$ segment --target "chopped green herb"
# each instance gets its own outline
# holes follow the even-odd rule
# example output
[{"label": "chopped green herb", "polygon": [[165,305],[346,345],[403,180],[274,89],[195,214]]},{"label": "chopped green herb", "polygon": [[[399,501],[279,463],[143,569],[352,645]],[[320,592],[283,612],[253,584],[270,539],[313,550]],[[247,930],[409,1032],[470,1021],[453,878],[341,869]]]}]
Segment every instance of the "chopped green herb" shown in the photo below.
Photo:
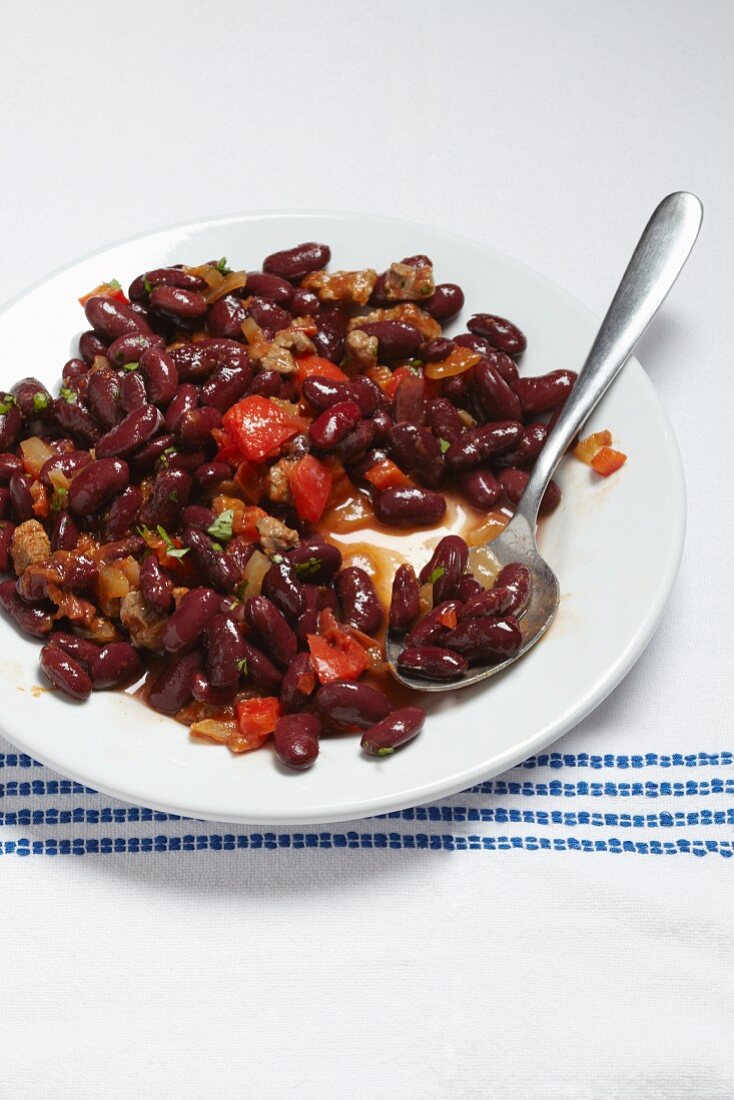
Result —
[{"label": "chopped green herb", "polygon": [[221,543],[214,541],[211,543],[213,549],[214,549],[218,552],[223,552],[224,548]]},{"label": "chopped green herb", "polygon": [[156,530],[165,543],[167,556],[175,558],[181,559],[189,552],[189,548],[177,548],[163,526],[157,525]]},{"label": "chopped green herb", "polygon": [[170,456],[177,453],[177,448],[173,446],[167,448],[159,457],[159,463],[164,469],[168,469],[170,461]]},{"label": "chopped green herb", "polygon": [[378,748],[376,755],[380,756],[380,757],[389,755],[394,753],[394,749],[391,747],[384,747],[379,749]]},{"label": "chopped green herb", "polygon": [[450,448],[451,444],[449,441],[443,438],[439,438],[439,443],[440,449],[442,454],[445,454],[448,449]]},{"label": "chopped green herb", "polygon": [[68,387],[62,386],[60,392],[61,399],[70,404],[74,404],[78,403],[78,396],[75,391]]},{"label": "chopped green herb", "polygon": [[123,365],[122,369],[127,372],[132,372],[138,369],[139,364],[136,360],[135,362],[130,362]]},{"label": "chopped green herb", "polygon": [[446,571],[445,567],[439,566],[434,569],[431,573],[429,579],[429,583],[432,585],[436,583],[441,577],[445,575]]},{"label": "chopped green herb", "polygon": [[285,560],[283,555],[278,554],[274,554],[271,558],[271,562],[276,564],[280,564]]},{"label": "chopped green herb", "polygon": [[51,398],[47,393],[38,392],[33,395],[33,412],[40,413],[48,409],[52,402]]},{"label": "chopped green herb", "polygon": [[246,657],[237,660],[237,669],[245,678],[248,674],[248,662]]},{"label": "chopped green herb", "polygon": [[231,273],[231,269],[227,266],[227,259],[224,255],[223,257],[221,257],[216,266],[217,270],[223,275]]},{"label": "chopped green herb", "polygon": [[214,539],[225,541],[229,541],[232,537],[233,533],[233,527],[234,509],[226,509],[219,514],[211,525],[207,529],[207,533]]},{"label": "chopped green herb", "polygon": [[118,290],[122,289],[120,282],[116,279],[112,278],[114,279],[108,281],[106,284],[109,288],[113,289]]},{"label": "chopped green herb", "polygon": [[16,405],[16,399],[12,394],[6,393],[0,401],[0,415],[5,414],[14,406]]},{"label": "chopped green herb", "polygon": [[409,361],[407,365],[410,373],[418,376],[422,376],[423,360],[416,358],[414,358]]},{"label": "chopped green herb", "polygon": [[318,572],[322,564],[320,558],[312,557],[295,565],[295,571],[299,577],[310,576]]},{"label": "chopped green herb", "polygon": [[179,503],[179,497],[178,492],[175,488],[168,496],[168,500],[174,503]]},{"label": "chopped green herb", "polygon": [[143,280],[143,285],[146,293],[150,294],[153,288],[151,283],[146,275]]},{"label": "chopped green herb", "polygon": [[67,506],[68,498],[68,489],[61,486],[54,486],[51,497],[50,506],[52,512],[57,513]]},{"label": "chopped green herb", "polygon": [[240,602],[244,602],[248,585],[246,581],[242,581],[237,590],[237,597]]},{"label": "chopped green herb", "polygon": [[136,525],[136,531],[140,537],[147,541],[152,536],[152,532],[150,528],[142,524]]}]

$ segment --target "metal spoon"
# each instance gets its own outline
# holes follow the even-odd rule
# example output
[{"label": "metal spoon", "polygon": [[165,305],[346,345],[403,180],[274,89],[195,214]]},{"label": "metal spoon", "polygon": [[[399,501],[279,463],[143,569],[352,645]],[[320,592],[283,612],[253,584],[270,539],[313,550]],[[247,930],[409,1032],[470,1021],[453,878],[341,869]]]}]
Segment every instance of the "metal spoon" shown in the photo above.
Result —
[{"label": "metal spoon", "polygon": [[532,574],[533,590],[531,601],[520,623],[523,641],[519,652],[511,658],[486,666],[471,668],[461,677],[447,682],[431,682],[397,669],[396,661],[406,642],[389,632],[386,642],[386,655],[392,674],[402,683],[414,689],[432,692],[455,691],[495,675],[522,657],[545,633],[555,617],[559,603],[559,581],[538,551],[535,533],[539,505],[554,471],[569,444],[621,370],[677,278],[699,234],[703,211],[699,198],[687,192],[676,192],[663,199],[649,220],[627,268],[576,383],[539,456],[513,518],[501,534],[488,545],[500,567],[517,561],[526,565]]}]

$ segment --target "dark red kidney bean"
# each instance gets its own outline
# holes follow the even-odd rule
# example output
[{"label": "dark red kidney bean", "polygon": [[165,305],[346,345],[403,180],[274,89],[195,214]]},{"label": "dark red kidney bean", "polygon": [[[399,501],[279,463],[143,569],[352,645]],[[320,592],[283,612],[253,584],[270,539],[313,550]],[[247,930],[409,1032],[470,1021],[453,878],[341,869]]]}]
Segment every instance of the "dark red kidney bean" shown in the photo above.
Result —
[{"label": "dark red kidney bean", "polygon": [[146,548],[144,540],[138,536],[128,536],[128,537],[104,544],[96,552],[95,556],[100,564],[107,564],[121,558],[140,555]]},{"label": "dark red kidney bean", "polygon": [[541,376],[519,378],[512,386],[519,400],[525,417],[535,416],[555,409],[566,401],[577,379],[576,372],[565,370],[556,370]]},{"label": "dark red kidney bean", "polygon": [[355,428],[345,436],[333,447],[332,451],[345,465],[350,466],[361,461],[374,441],[376,434],[376,429],[373,422],[365,419],[360,421]]},{"label": "dark red kidney bean", "polygon": [[522,646],[522,634],[516,621],[513,617],[499,618],[486,617],[462,620],[442,638],[442,645],[462,654],[471,663],[485,661],[501,657],[513,657]]},{"label": "dark red kidney bean", "polygon": [[223,481],[231,479],[234,472],[232,467],[227,463],[219,461],[214,461],[202,464],[194,473],[194,480],[199,487],[206,490],[212,489],[217,486]]},{"label": "dark red kidney bean", "polygon": [[248,391],[249,394],[256,394],[267,397],[279,397],[281,393],[282,381],[280,374],[273,370],[266,369],[258,373],[250,385]]},{"label": "dark red kidney bean", "polygon": [[206,288],[206,282],[202,277],[175,267],[155,269],[137,276],[130,285],[128,296],[132,301],[147,303],[151,289],[160,285],[195,291]]},{"label": "dark red kidney bean", "polygon": [[15,524],[7,520],[2,520],[0,523],[0,573],[8,573],[12,568],[12,561],[10,557],[10,547],[15,529]]},{"label": "dark red kidney bean", "polygon": [[76,548],[80,535],[80,530],[70,513],[65,509],[58,512],[52,531],[50,540],[52,551],[63,550],[72,550]]},{"label": "dark red kidney bean", "polygon": [[454,350],[456,346],[453,340],[442,337],[438,337],[423,341],[418,349],[417,354],[419,358],[425,362],[436,362],[445,359]]},{"label": "dark red kidney bean", "polygon": [[405,321],[386,321],[366,322],[359,326],[360,330],[371,336],[377,337],[378,343],[378,352],[380,360],[386,360],[409,357],[415,355],[424,339],[421,332],[414,326]]},{"label": "dark red kidney bean", "polygon": [[375,441],[380,442],[386,440],[390,430],[394,422],[392,418],[385,409],[378,408],[372,418],[372,422],[376,430]]},{"label": "dark red kidney bean", "polygon": [[406,525],[431,526],[437,524],[442,518],[446,510],[446,502],[442,494],[435,491],[414,487],[393,488],[377,495],[374,501],[374,510],[379,521],[388,526],[396,525],[401,526]]},{"label": "dark red kidney bean", "polygon": [[512,386],[519,376],[519,371],[517,365],[509,355],[494,348],[490,347],[483,354],[485,359],[491,363],[491,364],[508,385]]},{"label": "dark red kidney bean", "polygon": [[[519,503],[529,479],[528,471],[512,468],[500,471],[499,480],[502,489],[508,501],[515,506]],[[544,517],[552,513],[560,503],[561,495],[560,489],[555,481],[551,481],[548,486],[543,496],[539,510],[539,516]]]},{"label": "dark red kidney bean", "polygon": [[90,670],[100,651],[100,647],[90,641],[64,631],[54,631],[48,639],[48,643],[57,646],[88,670]]},{"label": "dark red kidney bean", "polygon": [[243,675],[248,685],[256,688],[266,695],[278,695],[283,679],[283,675],[280,671],[262,651],[245,639],[245,665],[243,665]]},{"label": "dark red kidney bean", "polygon": [[378,386],[366,378],[358,376],[348,382],[342,382],[313,375],[304,380],[302,394],[316,409],[325,410],[338,402],[351,401],[356,403],[364,416],[370,416],[386,401]]},{"label": "dark red kidney bean", "polygon": [[20,457],[11,453],[0,454],[0,481],[8,481],[13,474],[24,472],[24,466]]},{"label": "dark red kidney bean", "polygon": [[68,493],[68,505],[70,510],[77,515],[85,516],[90,515],[124,490],[129,482],[129,469],[126,462],[118,458],[103,458],[92,462],[78,473],[71,482]]},{"label": "dark red kidney bean", "polygon": [[389,629],[395,633],[405,633],[414,625],[420,613],[420,587],[413,566],[407,563],[399,566],[393,580],[389,613]]},{"label": "dark red kidney bean", "polygon": [[152,527],[162,526],[168,530],[174,528],[181,509],[187,504],[192,489],[192,479],[186,471],[174,468],[163,468],[158,472],[150,495],[140,510],[140,520],[144,525]]},{"label": "dark red kidney bean", "polygon": [[166,406],[172,399],[177,390],[178,382],[178,373],[170,356],[164,349],[154,346],[145,350],[140,356],[138,371],[144,380],[147,394],[151,403],[160,406]]},{"label": "dark red kidney bean", "polygon": [[385,289],[385,285],[387,277],[387,272],[383,272],[378,275],[369,300],[369,305],[383,308],[395,305],[395,301],[387,298]]},{"label": "dark red kidney bean", "polygon": [[262,647],[275,663],[287,668],[295,656],[298,648],[296,636],[282,613],[271,600],[263,596],[253,596],[245,601],[245,619],[256,634]]},{"label": "dark red kidney bean", "polygon": [[146,604],[166,613],[170,608],[173,601],[173,583],[167,575],[163,572],[157,559],[153,554],[144,558],[140,565],[140,589]]},{"label": "dark red kidney bean", "polygon": [[381,625],[383,614],[374,584],[368,573],[360,567],[351,566],[340,571],[335,577],[334,584],[343,621],[366,634],[374,634]]},{"label": "dark red kidney bean", "polygon": [[401,652],[397,661],[397,667],[402,671],[408,672],[418,677],[437,681],[441,681],[454,679],[466,672],[468,665],[466,658],[461,655],[443,647],[442,646],[411,646]]},{"label": "dark red kidney bean", "polygon": [[487,355],[491,349],[489,342],[478,334],[471,333],[462,333],[456,336],[452,337],[453,342],[460,347],[464,347],[480,355]]},{"label": "dark red kidney bean", "polygon": [[110,430],[117,422],[119,410],[120,392],[120,384],[115,374],[112,370],[105,369],[91,372],[87,384],[86,396],[91,414],[100,426],[106,430]]},{"label": "dark red kidney bean", "polygon": [[508,420],[485,425],[467,432],[463,437],[452,444],[445,455],[446,464],[455,472],[461,472],[478,466],[494,456],[510,449],[518,444],[523,434],[523,425],[516,421]]},{"label": "dark red kidney bean", "polygon": [[437,488],[443,478],[444,464],[439,443],[429,429],[409,422],[398,422],[390,431],[388,439],[396,463],[416,480],[430,488]]},{"label": "dark red kidney bean", "polygon": [[502,489],[497,479],[491,471],[487,469],[479,468],[460,474],[458,480],[459,485],[470,505],[480,511],[491,510],[499,500],[502,494]]},{"label": "dark red kidney bean", "polygon": [[0,413],[0,451],[6,451],[13,447],[16,442],[22,426],[22,414],[15,404],[12,395],[2,392],[0,396],[0,407],[7,411]]},{"label": "dark red kidney bean", "polygon": [[191,321],[203,318],[207,314],[208,305],[202,294],[197,291],[160,284],[151,291],[149,298],[149,304],[150,308],[177,321]]},{"label": "dark red kidney bean", "polygon": [[379,387],[372,380],[357,374],[350,382],[352,398],[360,407],[362,414],[366,417],[372,416],[378,409],[386,407],[388,403],[387,399]]},{"label": "dark red kidney bean", "polygon": [[240,299],[232,295],[228,295],[211,304],[208,309],[206,323],[207,330],[214,336],[235,340],[242,339],[242,324],[248,316],[247,310]]},{"label": "dark red kidney bean", "polygon": [[82,405],[78,400],[69,400],[63,396],[54,401],[54,415],[63,429],[89,446],[95,445],[102,433],[100,428],[92,418],[87,408]]},{"label": "dark red kidney bean", "polygon": [[240,571],[235,562],[226,556],[219,553],[215,550],[209,537],[203,532],[193,527],[187,527],[182,530],[181,539],[183,544],[191,550],[194,559],[202,570],[209,583],[219,591],[228,594],[234,591],[241,578]]},{"label": "dark red kidney bean", "polygon": [[417,374],[408,374],[402,378],[396,390],[392,405],[392,415],[395,423],[406,422],[421,426],[425,420],[425,382],[422,376]]},{"label": "dark red kidney bean", "polygon": [[191,504],[182,509],[180,515],[180,522],[182,526],[188,527],[190,526],[205,532],[215,522],[216,516],[213,510],[205,506],[197,504]]},{"label": "dark red kidney bean", "polygon": [[252,368],[248,365],[224,366],[214,372],[201,387],[201,400],[205,405],[213,407],[223,413],[246,394],[252,379]]},{"label": "dark red kidney bean", "polygon": [[333,722],[343,726],[367,729],[387,716],[391,709],[390,700],[381,692],[374,688],[351,681],[334,681],[320,687],[315,696],[315,705],[323,716]]},{"label": "dark red kidney bean", "polygon": [[182,446],[191,449],[200,447],[212,440],[211,431],[221,426],[222,418],[219,410],[210,406],[201,406],[194,409],[187,410],[179,419],[175,430],[175,434]]},{"label": "dark red kidney bean", "polygon": [[237,684],[244,666],[245,656],[244,638],[240,626],[232,616],[227,614],[218,614],[209,620],[206,630],[206,643],[207,653],[206,668],[208,677],[213,687],[230,687]]},{"label": "dark red kidney bean", "polygon": [[15,473],[9,480],[9,494],[14,519],[18,523],[34,518],[33,501],[30,491],[29,479],[24,475]]},{"label": "dark red kidney bean", "polygon": [[274,274],[262,272],[247,272],[247,278],[246,289],[249,294],[271,300],[277,305],[286,308],[290,305],[294,295],[294,287],[286,280]]},{"label": "dark red kidney bean", "polygon": [[[419,576],[421,584],[434,583],[431,579],[437,570],[443,570],[442,577],[451,576],[452,580],[446,585],[456,588],[468,564],[469,549],[465,540],[457,535],[449,535],[443,537],[436,546],[431,557],[421,570]],[[434,605],[456,597],[456,592],[436,598],[436,592],[434,587]]]},{"label": "dark red kidney bean", "polygon": [[43,638],[51,631],[53,624],[51,615],[45,606],[27,604],[17,592],[15,580],[9,579],[0,584],[0,607],[10,616],[21,631],[34,638]]},{"label": "dark red kidney bean", "polygon": [[502,588],[511,593],[513,601],[507,610],[511,614],[517,616],[527,609],[532,593],[532,577],[529,569],[521,563],[510,563],[502,569],[495,579],[495,589]]},{"label": "dark red kidney bean", "polygon": [[464,373],[449,378],[443,381],[441,385],[442,397],[451,402],[454,406],[465,407],[469,404],[470,398],[470,389],[473,372],[471,368]]},{"label": "dark red kidney bean", "polygon": [[299,581],[292,561],[284,558],[281,562],[273,562],[263,579],[261,593],[272,601],[288,619],[294,619],[301,615],[305,609],[304,585]]},{"label": "dark red kidney bean", "polygon": [[98,458],[127,457],[149,442],[162,426],[163,418],[158,407],[151,405],[142,405],[131,412],[118,424],[104,435],[97,443],[95,451]]},{"label": "dark red kidney bean", "polygon": [[309,316],[314,317],[319,312],[321,305],[318,296],[308,289],[302,288],[297,288],[294,293],[289,304],[289,308],[292,316],[297,317]]},{"label": "dark red kidney bean", "polygon": [[63,384],[66,388],[74,393],[80,398],[84,398],[88,382],[89,373],[89,369],[83,361],[75,358],[67,361],[62,369],[62,380]]},{"label": "dark red kidney bean", "polygon": [[461,437],[466,430],[466,426],[452,403],[446,397],[439,397],[428,402],[426,406],[426,418],[429,425],[438,439],[452,444]]},{"label": "dark red kidney bean", "polygon": [[94,690],[107,690],[124,686],[132,682],[142,674],[143,666],[139,654],[131,643],[124,641],[108,643],[100,649],[91,666],[90,671]]},{"label": "dark red kidney bean", "polygon": [[204,673],[200,671],[195,674],[192,680],[191,689],[193,698],[199,702],[222,707],[234,702],[238,688],[236,684],[225,687],[214,687]]},{"label": "dark red kidney bean", "polygon": [[203,450],[191,451],[183,452],[177,450],[168,456],[166,460],[168,467],[174,469],[182,469],[191,474],[205,462],[208,456]]},{"label": "dark red kidney bean", "polygon": [[533,465],[544,445],[549,433],[548,427],[543,423],[537,422],[526,426],[518,447],[509,452],[495,457],[494,462],[499,466],[511,466],[529,469]]},{"label": "dark red kidney bean", "polygon": [[562,494],[559,485],[552,479],[548,485],[541,501],[539,509],[539,516],[543,518],[553,513],[560,503]]},{"label": "dark red kidney bean", "polygon": [[85,315],[96,335],[105,340],[109,343],[125,335],[138,332],[151,334],[151,329],[145,319],[134,311],[130,305],[104,296],[95,296],[87,300],[84,306]]},{"label": "dark red kidney bean", "polygon": [[299,653],[290,665],[283,678],[280,695],[281,710],[287,714],[296,713],[304,708],[318,686],[318,682],[311,663],[310,655],[306,653]]},{"label": "dark red kidney bean", "polygon": [[491,362],[484,359],[475,365],[474,372],[473,386],[481,406],[489,420],[495,421],[502,420],[520,420],[522,416],[522,411],[519,399]]},{"label": "dark red kidney bean", "polygon": [[440,641],[448,631],[441,620],[448,614],[454,613],[458,615],[462,605],[457,599],[446,601],[436,606],[421,619],[410,631],[406,640],[407,646],[416,646],[440,644]]},{"label": "dark red kidney bean", "polygon": [[321,731],[321,722],[317,716],[310,714],[289,714],[280,718],[275,728],[273,745],[275,753],[282,764],[290,768],[302,770],[311,766],[315,761],[319,752],[319,738]]},{"label": "dark red kidney bean", "polygon": [[86,365],[91,366],[97,356],[105,356],[107,349],[107,343],[102,341],[98,335],[92,330],[83,332],[79,339],[79,355]]},{"label": "dark red kidney bean", "polygon": [[50,477],[51,471],[59,471],[69,479],[92,460],[88,451],[73,450],[62,454],[58,454],[47,460],[40,469],[39,478],[43,485],[49,489],[54,487]]},{"label": "dark red kidney bean", "polygon": [[175,437],[171,434],[164,434],[158,436],[137,452],[131,459],[131,466],[135,477],[139,479],[152,471],[160,459],[164,463],[169,463],[175,449]]},{"label": "dark red kidney bean", "polygon": [[470,331],[485,338],[492,346],[505,353],[513,356],[521,354],[526,348],[527,344],[526,338],[520,329],[507,319],[494,315],[480,313],[475,315],[467,322],[467,326]]},{"label": "dark red kidney bean", "polygon": [[6,518],[10,514],[11,502],[10,490],[6,487],[2,487],[0,490],[0,519]]},{"label": "dark red kidney bean", "polygon": [[317,320],[319,327],[317,332],[312,338],[316,353],[322,357],[339,364],[344,356],[345,348],[345,333],[339,332],[330,320],[323,320],[321,314]]},{"label": "dark red kidney bean", "polygon": [[421,308],[442,325],[446,323],[457,315],[464,306],[465,298],[462,290],[457,284],[445,283],[436,285],[434,292],[431,296],[421,301]]},{"label": "dark red kidney bean", "polygon": [[336,404],[322,413],[311,423],[308,433],[311,440],[319,449],[327,451],[332,448],[357,425],[361,418],[361,411],[358,405],[352,401],[344,401]]},{"label": "dark red kidney bean", "polygon": [[27,420],[32,420],[43,416],[52,408],[53,400],[45,386],[37,379],[33,377],[26,377],[14,385],[10,391],[16,399],[16,403],[23,417]]},{"label": "dark red kidney bean", "polygon": [[111,343],[107,349],[106,356],[113,366],[121,367],[129,363],[138,362],[145,351],[150,348],[163,349],[164,341],[162,337],[156,334],[135,332],[118,338]]},{"label": "dark red kidney bean", "polygon": [[190,383],[181,383],[177,388],[164,416],[164,424],[166,432],[174,432],[181,416],[187,411],[196,407],[199,400],[199,394],[196,386]]},{"label": "dark red kidney bean", "polygon": [[170,350],[169,354],[178,372],[180,381],[201,381],[223,366],[249,366],[249,358],[246,348],[236,341],[223,338],[211,338],[177,346]]},{"label": "dark red kidney bean", "polygon": [[120,407],[123,412],[129,414],[149,404],[144,378],[137,369],[127,373],[120,379]]},{"label": "dark red kidney bean", "polygon": [[202,668],[202,655],[195,649],[193,652],[179,652],[167,660],[147,691],[147,700],[153,708],[164,713],[173,714],[184,706],[192,697],[191,687],[193,678]]},{"label": "dark red kidney bean", "polygon": [[191,590],[184,595],[178,606],[169,619],[161,635],[161,645],[168,653],[176,653],[193,648],[205,632],[209,622],[221,609],[221,597],[210,588],[200,587]]},{"label": "dark red kidney bean", "polygon": [[273,253],[266,257],[262,266],[265,273],[275,275],[292,282],[302,279],[305,275],[323,268],[329,263],[331,256],[330,248],[326,245],[313,242],[306,242],[288,249]]},{"label": "dark red kidney bean", "polygon": [[18,594],[23,598],[32,602],[36,602],[46,599],[49,595],[49,583],[55,583],[61,588],[71,591],[79,591],[89,587],[98,580],[98,565],[87,557],[65,554],[62,558],[49,562],[45,570],[26,569],[17,580]]},{"label": "dark red kidney bean", "polygon": [[483,591],[483,587],[475,577],[469,573],[465,573],[460,582],[458,593],[458,599],[463,602],[468,601]]},{"label": "dark red kidney bean", "polygon": [[470,618],[499,617],[516,613],[513,605],[516,601],[514,593],[508,587],[500,586],[496,584],[492,589],[483,589],[466,601],[458,616],[460,621]]},{"label": "dark red kidney bean", "polygon": [[52,644],[47,644],[42,648],[40,656],[40,666],[49,681],[55,687],[77,701],[84,701],[90,696],[92,689],[92,680],[83,666],[66,652]]},{"label": "dark red kidney bean", "polygon": [[290,326],[292,318],[290,313],[266,298],[252,297],[247,304],[247,315],[252,318],[263,331],[269,339],[278,332]]},{"label": "dark red kidney bean", "polygon": [[257,544],[248,542],[244,537],[235,537],[227,544],[225,552],[226,556],[230,560],[237,571],[237,581],[241,580],[244,569],[257,548]]},{"label": "dark red kidney bean", "polygon": [[315,584],[328,583],[335,573],[342,567],[342,555],[337,547],[318,536],[311,536],[303,539],[288,553],[288,559],[294,567],[299,579]]}]

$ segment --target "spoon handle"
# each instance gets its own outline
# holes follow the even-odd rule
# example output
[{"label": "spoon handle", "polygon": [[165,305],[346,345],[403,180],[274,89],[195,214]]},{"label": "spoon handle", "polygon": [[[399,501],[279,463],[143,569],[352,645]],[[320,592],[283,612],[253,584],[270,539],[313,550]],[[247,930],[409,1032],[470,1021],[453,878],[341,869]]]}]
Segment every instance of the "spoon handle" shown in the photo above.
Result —
[{"label": "spoon handle", "polygon": [[538,458],[516,512],[534,529],[540,503],[556,466],[565,453],[569,444],[623,367],[634,347],[667,295],[686,261],[699,233],[703,212],[700,200],[689,192],[675,192],[663,199],[652,215],[639,241],[575,385]]}]

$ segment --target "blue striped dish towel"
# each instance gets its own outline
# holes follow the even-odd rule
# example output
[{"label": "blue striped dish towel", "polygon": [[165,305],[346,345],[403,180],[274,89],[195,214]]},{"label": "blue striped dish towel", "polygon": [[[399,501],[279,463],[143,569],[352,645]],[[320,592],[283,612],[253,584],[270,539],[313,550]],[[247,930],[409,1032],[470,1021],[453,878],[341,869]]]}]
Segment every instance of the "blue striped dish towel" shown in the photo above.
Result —
[{"label": "blue striped dish towel", "polygon": [[321,849],[422,849],[495,853],[512,849],[528,853],[571,852],[620,856],[674,856],[730,858],[734,855],[734,752],[720,749],[689,754],[657,752],[596,755],[579,748],[580,737],[571,735],[547,752],[533,757],[503,775],[433,803],[342,825],[262,828],[199,821],[123,803],[58,775],[0,738],[0,856],[8,858],[125,855],[246,850]]}]

